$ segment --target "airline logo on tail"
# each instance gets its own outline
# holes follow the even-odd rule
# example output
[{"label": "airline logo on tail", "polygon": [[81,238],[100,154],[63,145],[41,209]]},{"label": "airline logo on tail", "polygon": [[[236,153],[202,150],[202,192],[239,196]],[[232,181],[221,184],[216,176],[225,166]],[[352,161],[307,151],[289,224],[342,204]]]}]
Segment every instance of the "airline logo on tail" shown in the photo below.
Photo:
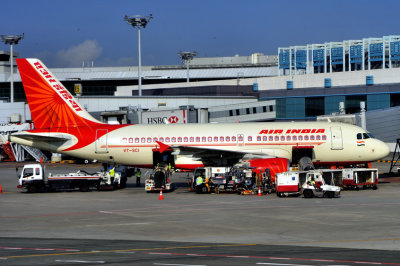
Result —
[{"label": "airline logo on tail", "polygon": [[61,85],[59,81],[57,81],[41,63],[41,62],[38,61],[34,63],[35,68],[36,68],[39,72],[47,81],[47,82],[51,84],[53,88],[57,89],[56,90],[59,94],[71,107],[73,109],[76,111],[82,111],[82,108],[72,99],[72,95],[70,94],[68,90],[65,89],[63,85]]},{"label": "airline logo on tail", "polygon": [[17,59],[18,67],[30,109],[33,121],[36,129],[42,129],[66,127],[85,126],[90,126],[97,125],[102,123],[93,118],[74,98],[62,84],[46,67],[39,59]]}]

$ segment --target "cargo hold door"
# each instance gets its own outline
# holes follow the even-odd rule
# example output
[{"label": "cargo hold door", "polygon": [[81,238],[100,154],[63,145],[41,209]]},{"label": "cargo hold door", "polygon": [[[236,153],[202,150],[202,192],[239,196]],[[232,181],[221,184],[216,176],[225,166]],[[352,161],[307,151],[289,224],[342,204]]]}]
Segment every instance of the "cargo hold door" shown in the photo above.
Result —
[{"label": "cargo hold door", "polygon": [[334,150],[342,150],[343,148],[343,143],[341,127],[339,126],[335,126],[330,128],[331,130],[331,149]]}]

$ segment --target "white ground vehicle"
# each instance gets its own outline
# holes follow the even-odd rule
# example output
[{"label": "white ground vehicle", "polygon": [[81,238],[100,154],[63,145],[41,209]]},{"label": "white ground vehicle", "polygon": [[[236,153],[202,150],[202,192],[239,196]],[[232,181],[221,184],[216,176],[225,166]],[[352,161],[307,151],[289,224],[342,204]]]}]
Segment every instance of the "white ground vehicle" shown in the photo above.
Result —
[{"label": "white ground vehicle", "polygon": [[342,169],[342,183],[343,187],[353,188],[355,189],[359,189],[359,187],[377,189],[378,181],[378,169],[370,168],[353,168],[349,169]]},{"label": "white ground vehicle", "polygon": [[32,193],[42,190],[76,189],[77,187],[81,191],[87,191],[93,188],[99,189],[103,187],[107,187],[117,188],[120,184],[121,180],[120,175],[117,171],[114,178],[111,178],[108,172],[99,172],[92,174],[83,171],[79,171],[75,173],[52,175],[50,172],[47,176],[41,164],[26,164],[24,167],[19,177],[19,183],[18,188],[26,190]]},{"label": "white ground vehicle", "polygon": [[322,172],[318,170],[314,170],[312,171],[308,171],[306,175],[306,179],[301,188],[300,192],[305,198],[320,197],[325,197],[332,198],[340,196],[340,187],[335,186],[333,177],[329,177],[324,178]]},{"label": "white ground vehicle", "polygon": [[[231,170],[227,167],[199,167],[194,170],[193,175],[191,179],[191,190],[200,193],[208,193],[212,191],[216,186],[220,187],[221,186],[225,187],[229,181],[224,176]],[[202,184],[196,186],[196,179],[200,176],[202,179]],[[215,184],[210,182],[212,179]]]},{"label": "white ground vehicle", "polygon": [[168,164],[164,163],[160,163],[154,170],[150,177],[145,180],[145,189],[147,192],[154,191],[166,190],[168,191],[173,189],[173,185],[170,181],[170,172]]}]

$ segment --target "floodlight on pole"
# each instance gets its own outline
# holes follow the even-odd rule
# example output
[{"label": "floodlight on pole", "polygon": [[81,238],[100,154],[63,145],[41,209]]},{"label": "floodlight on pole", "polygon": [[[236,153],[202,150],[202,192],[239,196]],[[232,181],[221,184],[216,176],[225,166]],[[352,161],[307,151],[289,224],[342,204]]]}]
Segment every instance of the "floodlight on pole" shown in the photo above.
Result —
[{"label": "floodlight on pole", "polygon": [[125,15],[124,20],[128,22],[132,27],[136,27],[138,30],[138,92],[139,96],[142,96],[142,86],[141,65],[141,31],[140,33],[141,27],[145,28],[149,21],[153,18],[152,14],[148,15],[150,16],[140,16],[142,15],[129,16]]},{"label": "floodlight on pole", "polygon": [[17,45],[20,40],[24,38],[24,33],[21,35],[0,35],[0,36],[2,40],[6,45],[9,44],[10,46],[10,65],[11,69],[10,82],[10,102],[14,102],[14,79],[13,74],[14,76],[13,65],[13,45]]},{"label": "floodlight on pole", "polygon": [[179,52],[178,54],[182,61],[182,63],[186,64],[187,74],[187,82],[188,84],[190,79],[189,76],[189,65],[191,60],[196,56],[197,56],[197,52]]}]

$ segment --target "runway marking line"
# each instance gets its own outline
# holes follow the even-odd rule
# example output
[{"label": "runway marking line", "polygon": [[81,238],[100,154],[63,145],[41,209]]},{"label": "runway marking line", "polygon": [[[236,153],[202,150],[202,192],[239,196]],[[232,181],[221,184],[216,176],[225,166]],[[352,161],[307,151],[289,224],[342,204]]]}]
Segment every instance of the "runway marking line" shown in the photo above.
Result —
[{"label": "runway marking line", "polygon": [[183,249],[201,248],[224,247],[247,246],[254,246],[259,244],[222,244],[220,245],[213,245],[191,246],[179,246],[175,247],[157,248],[151,248],[135,249],[113,250],[101,250],[83,251],[71,252],[59,253],[37,254],[18,255],[12,256],[6,256],[0,257],[0,259],[21,258],[48,256],[52,256],[73,255],[86,254],[109,253],[128,252],[137,251],[141,251],[160,250]]},{"label": "runway marking line", "polygon": [[[124,252],[131,251],[142,251],[143,254],[171,255],[180,256],[192,256],[193,254],[188,253],[154,252],[151,251],[164,250],[180,249],[205,248],[226,247],[255,246],[260,244],[223,244],[219,245],[212,245],[190,246],[181,246],[162,248],[149,248],[135,249],[113,250],[89,251],[72,252],[58,253],[36,254],[9,256],[0,257],[0,259],[23,258],[37,257],[56,256],[87,254],[110,253]],[[246,256],[247,258],[252,259],[282,259],[296,261],[310,261],[319,260],[314,258],[293,258],[265,256]],[[330,262],[343,263],[355,263],[359,264],[380,265],[400,265],[400,263],[380,262],[354,261],[346,260],[329,260]],[[223,254],[195,254],[197,255],[209,257],[241,258],[244,258],[244,256],[239,256]],[[280,264],[283,265],[289,265],[287,264]],[[290,265],[296,265],[295,263]]]}]

